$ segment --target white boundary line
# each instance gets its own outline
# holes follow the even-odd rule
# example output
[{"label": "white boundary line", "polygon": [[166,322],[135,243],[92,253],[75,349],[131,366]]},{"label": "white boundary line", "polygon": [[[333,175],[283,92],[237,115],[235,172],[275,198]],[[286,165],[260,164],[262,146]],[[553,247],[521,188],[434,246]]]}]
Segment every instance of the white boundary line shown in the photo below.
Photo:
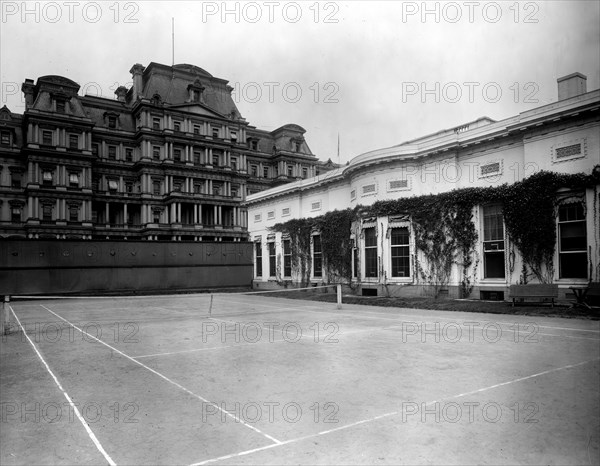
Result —
[{"label": "white boundary line", "polygon": [[35,352],[53,379],[55,383],[69,403],[77,417],[85,429],[88,435],[98,450],[105,458],[109,465],[116,466],[116,464],[104,449],[91,429],[66,391],[63,387],[42,356],[33,342],[27,334],[13,308],[9,305],[11,311],[23,333],[33,348]]},{"label": "white boundary line", "polygon": [[[213,463],[219,461],[248,455],[257,452],[266,450],[284,445],[298,442],[334,432],[347,429],[355,426],[372,422],[384,418],[396,415],[401,413],[401,411],[393,411],[377,416],[328,430],[280,442],[279,444],[274,444],[218,457],[191,464],[190,466],[198,466]],[[594,359],[553,369],[548,370],[486,387],[452,396],[444,397],[439,400],[427,402],[426,405],[430,405],[441,401],[463,397],[468,395],[482,392],[503,386],[519,382],[537,377],[562,370],[576,367],[600,360],[600,358]]]},{"label": "white boundary line", "polygon": [[166,381],[205,403],[209,404],[214,407],[222,413],[226,415],[248,428],[260,434],[276,444],[282,443],[280,441],[255,427],[227,411],[222,409],[218,404],[212,402],[186,388],[162,374],[123,352],[92,335],[84,331],[45,306],[40,304],[40,306],[60,319],[67,323],[80,332],[87,335],[96,341],[109,348],[113,351],[141,366]]}]

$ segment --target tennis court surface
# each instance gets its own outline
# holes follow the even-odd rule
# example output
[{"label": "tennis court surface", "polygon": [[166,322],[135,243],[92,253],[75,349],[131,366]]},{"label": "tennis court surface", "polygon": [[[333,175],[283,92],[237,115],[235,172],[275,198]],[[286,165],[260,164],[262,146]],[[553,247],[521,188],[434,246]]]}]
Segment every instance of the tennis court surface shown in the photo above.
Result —
[{"label": "tennis court surface", "polygon": [[598,321],[372,307],[287,299],[271,294],[232,294],[13,300],[10,304],[10,324],[0,343],[1,464],[16,464],[186,464],[598,464],[600,460],[600,327]]}]

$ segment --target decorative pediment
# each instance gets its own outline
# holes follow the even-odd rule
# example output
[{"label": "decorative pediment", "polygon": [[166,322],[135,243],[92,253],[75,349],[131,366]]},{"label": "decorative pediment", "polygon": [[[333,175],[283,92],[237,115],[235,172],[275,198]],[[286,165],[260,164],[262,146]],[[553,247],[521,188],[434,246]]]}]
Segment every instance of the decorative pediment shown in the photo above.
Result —
[{"label": "decorative pediment", "polygon": [[211,110],[204,106],[198,103],[188,103],[190,104],[185,104],[173,106],[169,108],[177,108],[178,110],[182,110],[190,113],[198,115],[214,117],[220,118],[224,117],[222,115],[216,112]]}]

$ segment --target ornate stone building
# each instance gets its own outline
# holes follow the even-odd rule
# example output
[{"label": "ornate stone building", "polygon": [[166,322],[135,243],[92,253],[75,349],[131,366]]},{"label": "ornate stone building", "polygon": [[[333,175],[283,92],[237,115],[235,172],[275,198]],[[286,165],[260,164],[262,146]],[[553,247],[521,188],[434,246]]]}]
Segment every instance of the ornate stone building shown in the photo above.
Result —
[{"label": "ornate stone building", "polygon": [[151,62],[147,67],[137,64],[131,68],[132,88],[118,87],[115,99],[78,95],[80,86],[68,78],[57,76],[41,76],[35,83],[28,78],[22,85],[26,107],[23,114],[12,113],[6,106],[0,109],[0,237],[108,239],[243,241],[247,240],[247,211],[241,204],[247,196],[273,186],[313,176],[329,167],[313,155],[304,138],[305,129],[291,123],[269,132],[251,126],[239,113],[226,80],[215,77],[199,67],[183,64],[171,66]]}]

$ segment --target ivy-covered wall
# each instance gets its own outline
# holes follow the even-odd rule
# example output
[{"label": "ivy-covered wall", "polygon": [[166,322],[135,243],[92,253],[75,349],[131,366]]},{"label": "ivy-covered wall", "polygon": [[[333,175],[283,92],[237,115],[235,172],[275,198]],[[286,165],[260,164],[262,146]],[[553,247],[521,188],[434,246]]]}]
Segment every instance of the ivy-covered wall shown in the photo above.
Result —
[{"label": "ivy-covered wall", "polygon": [[[589,278],[595,281],[600,280],[600,247],[598,210],[600,178],[600,165],[589,174],[569,174],[541,171],[519,182],[492,187],[458,189],[435,195],[416,196],[376,202],[369,206],[328,212],[317,217],[295,219],[274,225],[271,229],[290,239],[295,282],[305,286],[311,279],[311,236],[317,231],[321,237],[324,271],[323,280],[330,283],[341,282],[355,285],[361,282],[360,273],[357,278],[352,277],[352,245],[360,245],[361,221],[366,218],[377,219],[399,215],[409,216],[411,228],[411,240],[414,245],[411,282],[427,285],[435,296],[452,282],[458,285],[462,296],[468,296],[475,285],[480,258],[478,252],[480,227],[474,218],[478,206],[489,204],[501,204],[507,238],[508,283],[533,281],[548,283],[555,277],[557,236],[556,215],[562,192],[584,193],[584,199],[591,199],[587,214],[590,271]],[[378,282],[386,284],[385,264],[381,264]],[[359,262],[361,253],[358,246]]]}]

